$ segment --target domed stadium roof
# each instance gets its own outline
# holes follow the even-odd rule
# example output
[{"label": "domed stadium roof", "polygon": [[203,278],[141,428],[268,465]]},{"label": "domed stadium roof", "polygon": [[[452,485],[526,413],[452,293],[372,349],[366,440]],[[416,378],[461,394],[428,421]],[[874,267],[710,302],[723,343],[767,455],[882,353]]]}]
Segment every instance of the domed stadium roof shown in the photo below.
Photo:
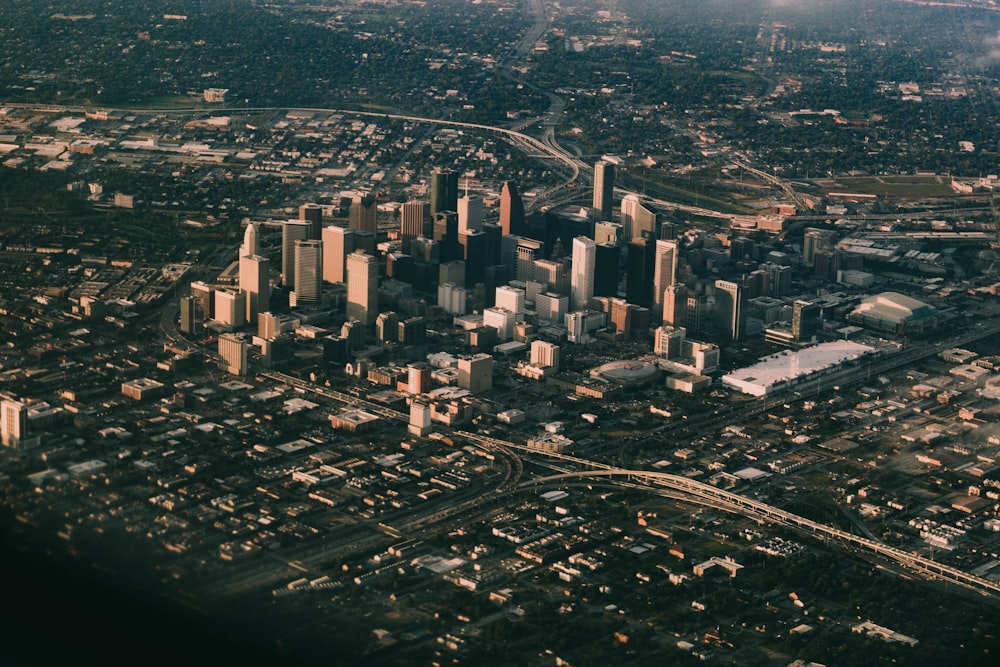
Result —
[{"label": "domed stadium roof", "polygon": [[898,324],[936,316],[937,312],[935,308],[919,300],[894,292],[885,292],[866,298],[851,314],[858,315],[891,323]]},{"label": "domed stadium roof", "polygon": [[607,363],[598,368],[598,373],[602,378],[620,385],[633,385],[642,384],[655,378],[659,372],[659,368],[651,363],[638,360],[620,360]]}]

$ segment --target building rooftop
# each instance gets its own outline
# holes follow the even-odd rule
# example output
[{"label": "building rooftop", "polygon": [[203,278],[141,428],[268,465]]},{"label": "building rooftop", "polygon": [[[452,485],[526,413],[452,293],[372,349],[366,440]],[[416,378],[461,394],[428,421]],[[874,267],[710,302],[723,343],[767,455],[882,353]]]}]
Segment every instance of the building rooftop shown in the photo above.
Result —
[{"label": "building rooftop", "polygon": [[839,340],[820,344],[794,352],[787,350],[763,358],[750,367],[735,370],[722,378],[724,383],[758,395],[763,391],[799,378],[806,377],[812,374],[864,356],[874,352],[876,348],[849,341]]}]

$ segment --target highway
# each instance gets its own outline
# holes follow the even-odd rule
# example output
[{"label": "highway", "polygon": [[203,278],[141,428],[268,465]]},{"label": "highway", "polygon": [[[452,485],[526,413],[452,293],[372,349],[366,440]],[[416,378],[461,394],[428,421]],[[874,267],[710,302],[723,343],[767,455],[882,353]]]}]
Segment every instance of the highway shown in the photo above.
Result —
[{"label": "highway", "polygon": [[805,518],[759,501],[681,476],[658,472],[612,468],[590,462],[597,469],[564,473],[523,482],[523,486],[539,485],[585,477],[623,477],[659,494],[678,500],[742,515],[765,523],[781,525],[828,541],[832,540],[853,546],[890,559],[922,578],[952,583],[1000,601],[1000,582],[987,579],[889,545]]}]

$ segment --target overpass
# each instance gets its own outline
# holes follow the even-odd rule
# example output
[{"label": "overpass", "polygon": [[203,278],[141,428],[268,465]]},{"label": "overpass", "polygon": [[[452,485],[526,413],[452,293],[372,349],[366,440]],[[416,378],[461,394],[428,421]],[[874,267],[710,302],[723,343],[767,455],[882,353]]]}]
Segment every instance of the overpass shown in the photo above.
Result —
[{"label": "overpass", "polygon": [[521,488],[580,478],[622,477],[638,485],[670,498],[742,515],[764,522],[788,527],[824,540],[835,540],[891,560],[924,579],[952,583],[1000,602],[1000,583],[886,544],[808,519],[765,503],[688,478],[666,473],[602,467],[600,469],[562,473],[522,482]]}]

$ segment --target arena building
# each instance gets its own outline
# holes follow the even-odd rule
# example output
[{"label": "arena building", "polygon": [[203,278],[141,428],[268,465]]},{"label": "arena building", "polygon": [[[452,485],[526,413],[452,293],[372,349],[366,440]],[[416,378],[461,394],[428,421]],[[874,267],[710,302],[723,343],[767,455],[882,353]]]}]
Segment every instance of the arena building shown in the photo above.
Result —
[{"label": "arena building", "polygon": [[894,292],[885,292],[867,298],[846,317],[848,322],[870,329],[896,334],[909,334],[933,328],[937,325],[938,315],[937,309],[919,300]]}]

